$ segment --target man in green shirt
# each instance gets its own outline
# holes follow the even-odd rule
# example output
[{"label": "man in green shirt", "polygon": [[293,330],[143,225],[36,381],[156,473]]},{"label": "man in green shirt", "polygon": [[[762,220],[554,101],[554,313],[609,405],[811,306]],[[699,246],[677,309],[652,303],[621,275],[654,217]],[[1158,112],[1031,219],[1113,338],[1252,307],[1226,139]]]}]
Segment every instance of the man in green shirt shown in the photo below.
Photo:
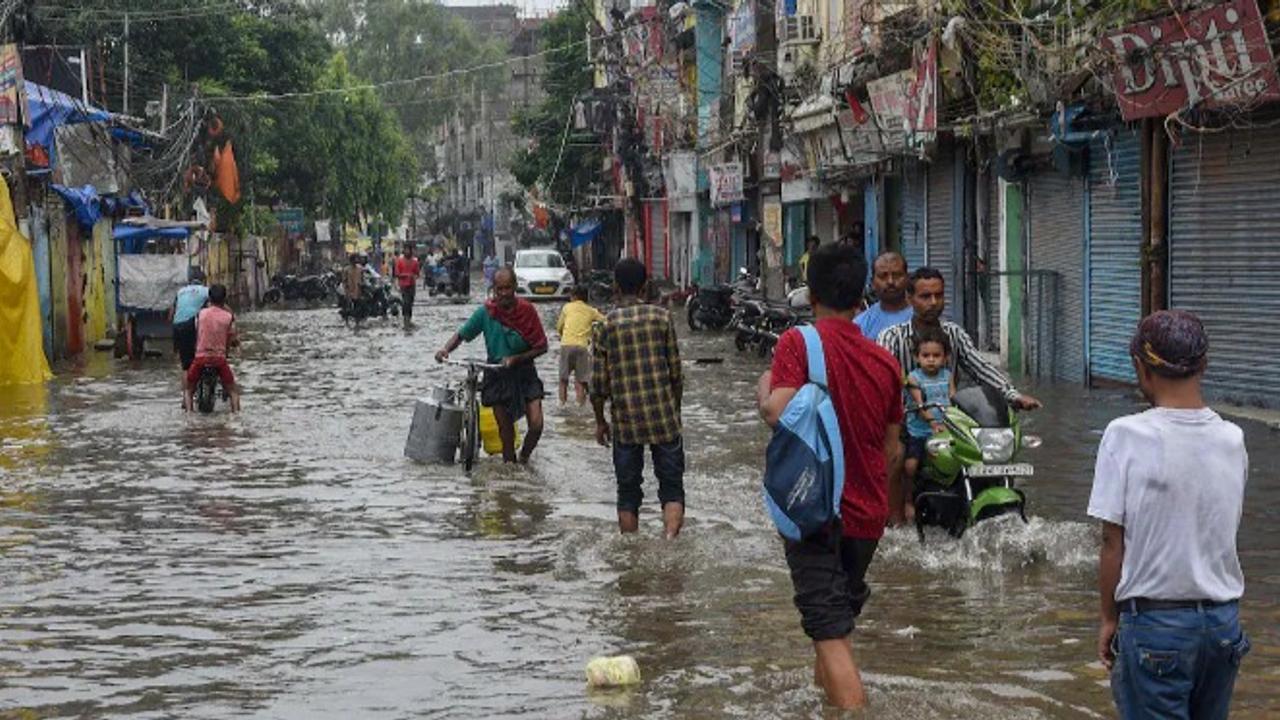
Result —
[{"label": "man in green shirt", "polygon": [[494,275],[493,298],[477,309],[436,355],[436,361],[442,362],[465,341],[471,341],[483,334],[489,363],[502,365],[502,369],[486,372],[482,384],[481,401],[485,406],[492,406],[502,442],[504,462],[515,462],[515,422],[527,415],[528,427],[519,457],[520,463],[526,463],[538,442],[543,428],[542,399],[545,391],[533,361],[548,350],[548,343],[540,318],[531,303],[516,296],[516,278],[511,268],[502,268]]}]

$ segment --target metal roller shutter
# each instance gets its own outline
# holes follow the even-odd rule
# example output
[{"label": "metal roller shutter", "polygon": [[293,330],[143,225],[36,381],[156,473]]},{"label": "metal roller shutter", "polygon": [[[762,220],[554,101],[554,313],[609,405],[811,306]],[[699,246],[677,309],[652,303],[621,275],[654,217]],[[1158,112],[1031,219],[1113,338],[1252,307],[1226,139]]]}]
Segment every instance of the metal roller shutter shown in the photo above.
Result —
[{"label": "metal roller shutter", "polygon": [[924,213],[925,209],[925,173],[923,165],[918,160],[910,159],[905,162],[902,184],[902,219],[901,223],[902,251],[910,270],[925,265]]},{"label": "metal roller shutter", "polygon": [[656,279],[668,279],[667,256],[667,245],[668,239],[667,214],[663,203],[651,201],[648,205],[651,221],[651,241],[652,245],[651,254],[652,260],[651,275]]},{"label": "metal roller shutter", "polygon": [[958,275],[953,265],[952,234],[954,183],[954,153],[949,149],[943,149],[929,166],[927,172],[927,223],[926,228],[927,264],[941,271],[946,279],[946,317],[951,318],[959,317],[963,314],[956,306],[956,284]]},{"label": "metal roller shutter", "polygon": [[1280,129],[1263,128],[1187,137],[1173,157],[1169,254],[1170,307],[1191,311],[1201,318],[1210,337],[1210,360],[1204,387],[1212,397],[1241,404],[1280,407],[1280,374],[1259,371],[1259,360],[1280,344],[1280,292],[1272,280],[1280,271],[1280,205],[1274,196],[1280,183]]},{"label": "metal roller shutter", "polygon": [[1029,181],[1030,195],[1028,202],[1030,223],[1028,297],[1029,314],[1026,320],[1032,371],[1036,376],[1081,382],[1084,377],[1083,335],[1084,195],[1082,179],[1047,170],[1037,174]]},{"label": "metal roller shutter", "polygon": [[[988,273],[997,271],[1000,266],[1000,179],[993,171],[989,171],[987,182],[987,202],[985,224],[985,251],[983,255]],[[987,286],[986,299],[987,332],[986,343],[988,350],[998,350],[1000,334],[1000,285],[999,276],[987,275],[985,281]]]},{"label": "metal roller shutter", "polygon": [[1088,328],[1088,365],[1091,378],[1131,383],[1136,382],[1129,354],[1129,343],[1141,313],[1141,258],[1142,232],[1140,170],[1141,143],[1137,131],[1123,130],[1109,137],[1096,140],[1090,146],[1089,166],[1088,291],[1087,296]]}]

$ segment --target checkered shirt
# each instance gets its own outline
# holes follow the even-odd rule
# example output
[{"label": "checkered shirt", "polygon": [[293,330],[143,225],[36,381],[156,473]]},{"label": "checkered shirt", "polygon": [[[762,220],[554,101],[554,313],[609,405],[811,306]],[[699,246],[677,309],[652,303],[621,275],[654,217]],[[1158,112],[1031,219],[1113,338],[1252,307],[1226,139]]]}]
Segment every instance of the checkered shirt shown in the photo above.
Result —
[{"label": "checkered shirt", "polygon": [[593,341],[592,398],[597,401],[609,401],[611,406],[613,442],[627,445],[665,443],[676,439],[681,433],[681,410],[683,379],[677,337],[670,313],[662,307],[631,303],[610,311],[603,323],[597,324]]}]

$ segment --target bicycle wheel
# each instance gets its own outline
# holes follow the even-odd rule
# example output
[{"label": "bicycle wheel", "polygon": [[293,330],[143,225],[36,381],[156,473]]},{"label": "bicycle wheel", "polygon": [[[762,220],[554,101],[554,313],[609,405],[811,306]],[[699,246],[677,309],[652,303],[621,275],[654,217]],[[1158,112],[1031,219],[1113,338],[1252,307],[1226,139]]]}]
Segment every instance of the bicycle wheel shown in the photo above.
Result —
[{"label": "bicycle wheel", "polygon": [[478,402],[473,384],[468,388],[460,435],[460,449],[465,472],[470,472],[474,464],[475,459],[478,453],[479,440],[478,433]]}]

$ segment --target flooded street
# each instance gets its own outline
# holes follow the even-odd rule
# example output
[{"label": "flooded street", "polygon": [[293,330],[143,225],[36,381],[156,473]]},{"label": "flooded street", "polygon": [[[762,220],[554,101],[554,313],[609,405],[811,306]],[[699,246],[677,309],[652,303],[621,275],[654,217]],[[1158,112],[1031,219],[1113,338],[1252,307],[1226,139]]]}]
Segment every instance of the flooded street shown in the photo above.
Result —
[{"label": "flooded street", "polygon": [[[402,456],[415,396],[461,372],[430,359],[472,306],[432,306],[420,300],[412,333],[387,319],[351,332],[331,309],[261,312],[242,316],[244,349],[232,362],[245,390],[243,415],[183,416],[176,367],[158,359],[132,365],[97,354],[80,374],[63,373],[44,390],[0,392],[0,718],[107,717],[167,718],[636,717],[739,718],[824,717],[822,698],[812,686],[812,649],[800,628],[781,548],[761,505],[759,485],[767,433],[755,412],[753,387],[765,361],[736,353],[728,335],[685,337],[688,524],[677,542],[663,542],[651,477],[639,536],[617,536],[610,454],[595,445],[590,410],[547,403],[547,430],[529,468],[511,468],[489,458],[468,478],[457,468],[416,465]],[[869,571],[873,594],[853,638],[877,718],[1089,718],[1115,715],[1103,671],[1095,659],[1097,528],[1084,517],[1095,448],[1107,420],[1140,407],[1132,395],[1059,386],[1034,389],[1048,407],[1029,421],[1046,443],[1031,455],[1039,473],[1029,484],[1031,524],[1008,517],[985,524],[957,543],[936,535],[922,548],[912,531],[890,531]],[[1233,718],[1277,717],[1280,704],[1280,434],[1243,421],[1253,464],[1239,544],[1247,586],[1241,614],[1255,644],[1236,686]],[[588,693],[582,673],[588,658],[618,652],[636,656],[645,682],[632,692]],[[554,389],[555,350],[538,363],[548,390]],[[482,354],[477,342],[454,357]],[[558,305],[542,309],[549,327]]]}]

